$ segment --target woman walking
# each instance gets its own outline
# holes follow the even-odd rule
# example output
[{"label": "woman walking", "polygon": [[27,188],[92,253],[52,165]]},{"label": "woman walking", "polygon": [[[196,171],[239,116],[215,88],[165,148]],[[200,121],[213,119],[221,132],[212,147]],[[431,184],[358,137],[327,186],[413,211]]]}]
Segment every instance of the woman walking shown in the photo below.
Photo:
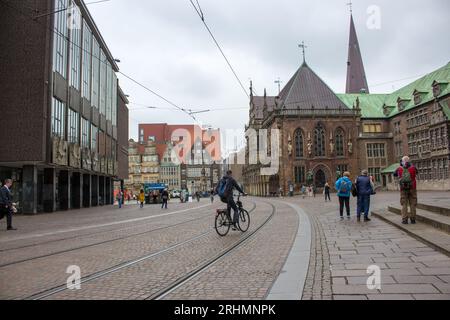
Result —
[{"label": "woman walking", "polygon": [[361,215],[364,214],[364,221],[369,222],[372,220],[369,218],[370,202],[370,197],[374,192],[372,183],[368,174],[368,170],[363,170],[362,175],[357,178],[356,183],[356,187],[358,196],[357,215],[358,222],[362,221],[361,220]]},{"label": "woman walking", "polygon": [[341,220],[344,220],[344,206],[345,206],[347,213],[347,218],[349,221],[351,216],[350,211],[350,199],[352,187],[352,182],[350,179],[350,174],[349,172],[345,172],[343,177],[339,179],[336,183],[336,189],[338,192],[339,201],[340,207],[340,216]]},{"label": "woman walking", "polygon": [[140,204],[140,207],[141,209],[144,208],[145,197],[145,193],[143,189],[142,188],[139,195],[139,199],[138,200]]},{"label": "woman walking", "polygon": [[325,185],[324,189],[325,201],[326,203],[327,201],[328,199],[331,203],[331,198],[330,194],[331,188],[328,182]]}]

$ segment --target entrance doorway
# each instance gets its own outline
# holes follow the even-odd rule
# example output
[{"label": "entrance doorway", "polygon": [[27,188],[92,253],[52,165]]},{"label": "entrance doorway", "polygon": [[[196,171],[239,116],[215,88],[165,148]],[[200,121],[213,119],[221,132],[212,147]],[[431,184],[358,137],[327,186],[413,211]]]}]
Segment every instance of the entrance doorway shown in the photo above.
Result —
[{"label": "entrance doorway", "polygon": [[316,188],[324,188],[326,183],[326,176],[323,170],[320,169],[316,172],[315,177],[315,184]]}]

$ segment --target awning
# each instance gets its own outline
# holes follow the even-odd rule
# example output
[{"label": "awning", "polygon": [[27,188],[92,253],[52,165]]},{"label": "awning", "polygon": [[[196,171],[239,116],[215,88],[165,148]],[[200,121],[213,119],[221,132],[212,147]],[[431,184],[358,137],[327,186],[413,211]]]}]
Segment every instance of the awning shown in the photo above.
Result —
[{"label": "awning", "polygon": [[385,169],[381,171],[381,174],[391,174],[395,173],[395,171],[401,166],[398,163],[396,164],[394,164]]}]

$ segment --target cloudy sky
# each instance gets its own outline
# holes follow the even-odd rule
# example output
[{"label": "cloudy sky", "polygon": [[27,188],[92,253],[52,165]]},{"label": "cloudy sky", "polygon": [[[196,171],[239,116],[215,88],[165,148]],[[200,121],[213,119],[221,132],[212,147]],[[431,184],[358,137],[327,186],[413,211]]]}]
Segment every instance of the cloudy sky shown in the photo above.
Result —
[{"label": "cloudy sky", "polygon": [[[229,69],[195,11],[189,0],[112,0],[88,6],[113,55],[122,61],[119,65],[122,71],[183,108],[199,110],[211,109],[216,111],[197,115],[199,122],[223,129],[242,129],[248,120],[248,99]],[[285,84],[301,64],[302,59],[298,44],[304,40],[307,46],[307,63],[337,94],[345,91],[347,52],[349,32],[349,9],[346,0],[305,1],[298,0],[199,0],[206,21],[247,90],[251,78],[257,94],[262,95],[265,87],[270,95],[276,95],[279,91],[274,81],[280,78]],[[448,40],[450,1],[446,0],[355,0],[352,7],[370,88],[372,93],[390,92],[450,62],[450,44]],[[123,77],[119,78],[125,92],[130,95],[130,137],[137,138],[137,123],[192,123],[192,119]],[[162,109],[143,109],[143,106],[154,106]],[[378,9],[380,20],[376,20]]]}]

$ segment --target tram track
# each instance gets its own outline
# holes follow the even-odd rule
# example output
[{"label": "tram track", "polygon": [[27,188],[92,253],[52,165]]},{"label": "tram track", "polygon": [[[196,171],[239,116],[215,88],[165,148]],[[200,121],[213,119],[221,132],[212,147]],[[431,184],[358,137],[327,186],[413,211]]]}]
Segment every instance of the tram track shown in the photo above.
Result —
[{"label": "tram track", "polygon": [[[0,268],[6,267],[17,264],[24,263],[39,259],[46,258],[57,255],[71,252],[110,243],[117,241],[123,240],[155,232],[169,229],[211,217],[211,213],[207,213],[200,217],[181,222],[167,226],[154,229],[121,237],[104,241],[98,242],[91,244],[54,252],[47,254],[25,259],[15,261],[3,264],[0,265]],[[252,211],[256,208],[255,202]],[[123,230],[121,229],[116,229],[112,231]],[[132,228],[133,227],[128,227],[124,229]],[[98,234],[106,232],[102,231]],[[97,235],[94,233],[90,235]]]},{"label": "tram track", "polygon": [[[163,249],[119,264],[91,274],[82,278],[81,280],[81,284],[89,282],[112,274],[116,272],[120,271],[144,261],[157,257],[181,247],[182,246],[203,238],[204,238],[216,232],[212,229],[199,235],[175,244]],[[67,285],[63,284],[31,295],[23,300],[40,300],[48,298],[54,295],[68,290]],[[256,204],[257,203],[253,202],[253,208],[249,211],[252,212],[256,210]],[[248,239],[248,235],[244,238],[244,239]],[[270,220],[273,215],[274,213],[273,211]],[[207,215],[211,217],[211,214]],[[266,221],[264,225],[268,222]]]}]

